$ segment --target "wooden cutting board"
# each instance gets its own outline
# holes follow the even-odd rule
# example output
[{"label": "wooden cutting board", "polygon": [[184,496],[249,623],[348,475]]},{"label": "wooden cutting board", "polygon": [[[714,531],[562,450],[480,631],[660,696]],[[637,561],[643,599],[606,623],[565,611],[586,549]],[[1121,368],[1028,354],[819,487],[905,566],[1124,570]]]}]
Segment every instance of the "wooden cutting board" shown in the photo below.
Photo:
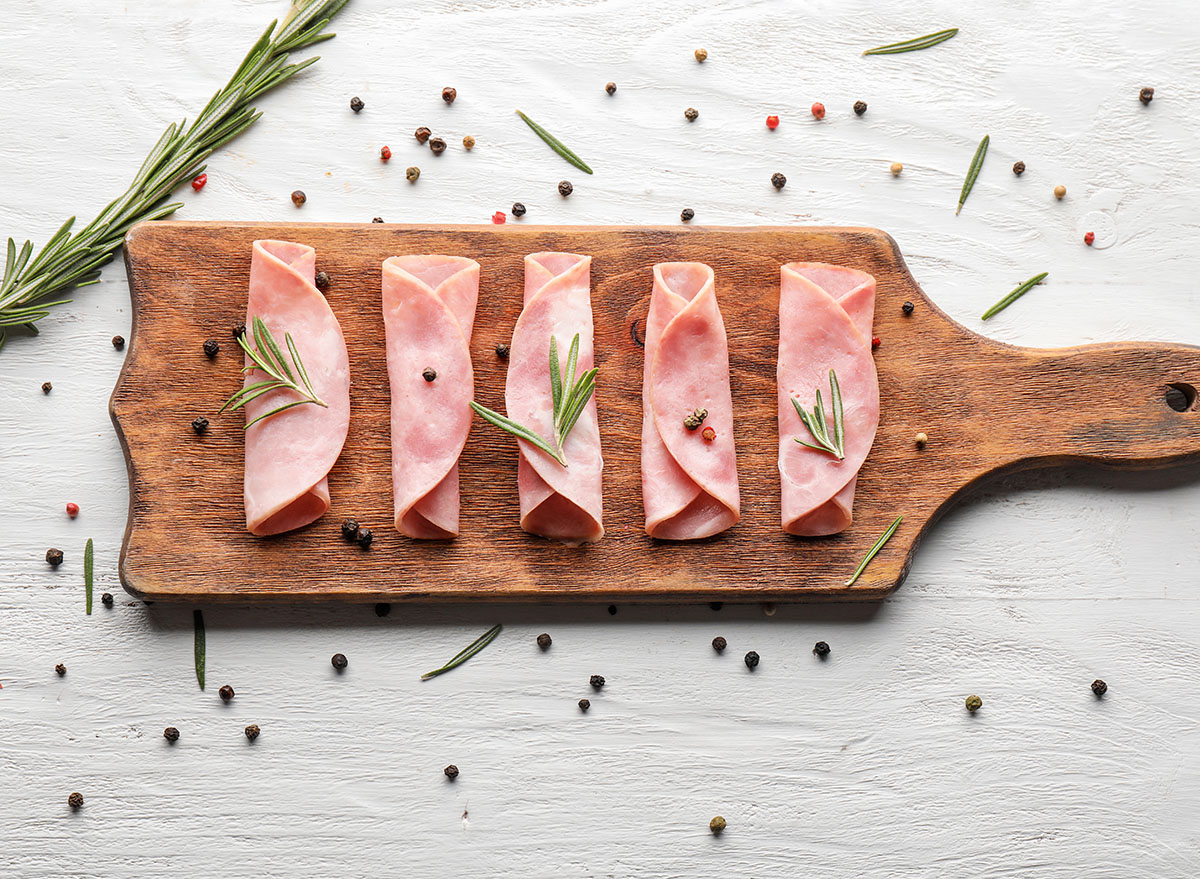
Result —
[{"label": "wooden cutting board", "polygon": [[[121,582],[136,596],[157,599],[343,599],[361,601],[738,601],[881,598],[902,583],[921,538],[940,513],[986,477],[1002,472],[1079,462],[1138,469],[1200,460],[1200,425],[1193,386],[1200,385],[1200,348],[1179,345],[1109,344],[1054,350],[1020,349],[985,339],[954,323],[922,294],[890,236],[863,228],[414,226],[155,222],[136,226],[125,240],[135,326],[110,409],[128,459],[132,502],[121,560]],[[508,340],[522,304],[524,255],[550,249],[592,254],[599,416],[605,463],[604,540],[572,549],[525,534],[518,526],[515,439],[477,420],[461,461],[462,533],[454,542],[409,541],[392,528],[388,389],[381,315],[380,263],[391,254],[436,253],[470,256],[481,263],[480,297],[472,347],[478,401],[501,408],[506,364],[493,349]],[[251,243],[256,238],[284,238],[316,247],[318,268],[333,277],[326,295],[349,341],[351,368],[351,424],[344,451],[329,477],[333,508],[321,520],[295,533],[262,540],[245,531],[242,497],[243,416],[214,414],[240,383],[241,356],[230,329],[244,319]],[[878,278],[875,326],[882,415],[874,448],[859,475],[854,524],[841,535],[813,540],[781,532],[775,385],[780,264],[793,260],[821,261],[863,269]],[[723,535],[697,543],[658,543],[644,534],[639,468],[643,355],[638,343],[656,262],[695,260],[713,266],[729,341],[743,520]],[[844,583],[883,530],[899,514],[905,521],[854,586]],[[341,539],[339,525],[349,516],[374,530],[375,542],[367,552]],[[189,425],[198,414],[212,419],[208,434],[198,438]],[[222,342],[212,361],[201,350],[208,337]],[[923,451],[913,441],[918,431],[930,437]],[[1006,277],[994,285],[998,295],[1013,286]],[[916,305],[911,317],[901,312],[906,299]]]}]

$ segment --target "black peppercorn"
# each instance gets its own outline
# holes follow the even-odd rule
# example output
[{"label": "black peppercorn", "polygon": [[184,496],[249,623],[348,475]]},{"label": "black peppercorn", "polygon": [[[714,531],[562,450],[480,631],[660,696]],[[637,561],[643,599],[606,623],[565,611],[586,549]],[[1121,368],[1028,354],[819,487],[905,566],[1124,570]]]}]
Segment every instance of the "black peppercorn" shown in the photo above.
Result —
[{"label": "black peppercorn", "polygon": [[104,606],[111,608],[114,603],[114,598],[112,594],[108,592],[104,592],[101,597],[101,601]]},{"label": "black peppercorn", "polygon": [[173,744],[178,741],[180,737],[180,733],[178,729],[174,727],[166,727],[163,732],[163,736],[168,742]]},{"label": "black peppercorn", "polygon": [[51,382],[47,381],[41,385],[41,389],[44,394],[49,394],[52,390],[53,387]]},{"label": "black peppercorn", "polygon": [[429,147],[434,155],[441,155],[446,149],[446,144],[443,138],[438,137],[434,137],[429,140]]},{"label": "black peppercorn", "polygon": [[261,732],[260,727],[256,724],[251,724],[246,726],[244,732],[247,739],[252,742],[258,738]]},{"label": "black peppercorn", "polygon": [[119,351],[123,350],[125,343],[124,337],[120,335],[113,335],[111,342],[114,348]]},{"label": "black peppercorn", "polygon": [[605,86],[605,90],[610,96],[616,93],[617,87],[615,83],[610,81]]},{"label": "black peppercorn", "polygon": [[694,210],[690,208],[686,208],[681,211],[681,219],[683,222],[687,222],[691,221],[694,217]]},{"label": "black peppercorn", "polygon": [[829,655],[831,651],[830,645],[824,641],[818,641],[814,646],[813,653],[819,657],[823,658]]},{"label": "black peppercorn", "polygon": [[77,792],[72,792],[68,798],[68,804],[73,810],[77,810],[83,806],[84,799],[81,793]]},{"label": "black peppercorn", "polygon": [[867,111],[867,103],[861,100],[859,100],[854,103],[853,108],[854,112],[857,116],[861,116]]},{"label": "black peppercorn", "polygon": [[377,224],[382,224],[384,221],[382,217],[374,217],[371,222]]},{"label": "black peppercorn", "polygon": [[512,205],[511,212],[514,217],[521,217],[525,215],[527,211],[526,206],[522,203],[516,202]]},{"label": "black peppercorn", "polygon": [[353,540],[357,537],[359,530],[359,524],[356,520],[350,519],[345,519],[341,524],[341,532],[344,538]]},{"label": "black peppercorn", "polygon": [[756,651],[749,651],[744,658],[744,662],[749,669],[755,669],[759,664],[760,658]]},{"label": "black peppercorn", "polygon": [[1142,87],[1139,93],[1139,99],[1144,105],[1148,105],[1153,99],[1155,92],[1154,88],[1150,87]]},{"label": "black peppercorn", "polygon": [[391,605],[388,603],[381,602],[375,604],[375,614],[380,618],[388,616],[391,610]]},{"label": "black peppercorn", "polygon": [[343,653],[335,653],[331,658],[331,663],[334,669],[338,670],[339,672],[348,667],[348,659]]},{"label": "black peppercorn", "polygon": [[1019,161],[1014,164],[1012,168],[1014,175],[1019,176],[1024,173],[1026,169],[1026,165],[1023,161]]},{"label": "black peppercorn", "polygon": [[459,770],[457,766],[453,764],[451,764],[445,767],[444,772],[446,777],[452,780],[457,778],[459,774]]},{"label": "black peppercorn", "polygon": [[357,535],[357,542],[360,547],[367,550],[373,542],[373,532],[367,528],[360,528]]},{"label": "black peppercorn", "polygon": [[200,435],[206,432],[209,426],[209,422],[207,418],[203,416],[197,416],[191,423],[192,428],[197,435]]},{"label": "black peppercorn", "polygon": [[905,301],[902,305],[902,310],[904,315],[908,316],[912,315],[915,309],[915,305],[910,301]]},{"label": "black peppercorn", "polygon": [[709,605],[713,611],[717,611],[721,610],[723,606],[723,602],[716,601],[718,602],[710,602]]},{"label": "black peppercorn", "polygon": [[590,700],[584,698],[579,700],[578,705],[581,711],[586,713],[590,707]]},{"label": "black peppercorn", "polygon": [[688,107],[684,112],[685,119],[690,122],[695,121],[699,114],[695,108]]},{"label": "black peppercorn", "polygon": [[569,181],[563,180],[558,183],[557,190],[562,197],[567,197],[571,195],[573,191],[573,186]]},{"label": "black peppercorn", "polygon": [[422,376],[426,382],[432,382],[436,380],[437,376],[437,372],[431,367],[426,367],[422,372]]},{"label": "black peppercorn", "polygon": [[320,271],[316,273],[314,281],[315,285],[319,290],[324,291],[330,286],[331,280],[330,275],[324,271]]},{"label": "black peppercorn", "polygon": [[607,609],[610,615],[617,615],[617,609],[616,605],[609,605]]},{"label": "black peppercorn", "polygon": [[65,665],[60,663],[55,666],[55,671],[60,677],[66,675],[67,669]]},{"label": "black peppercorn", "polygon": [[49,548],[45,554],[45,559],[47,563],[53,567],[58,567],[63,561],[63,554],[62,550],[55,548]]},{"label": "black peppercorn", "polygon": [[416,129],[414,135],[419,143],[424,144],[428,141],[431,135],[431,130],[428,128],[423,126]]},{"label": "black peppercorn", "polygon": [[350,99],[350,109],[357,114],[364,108],[365,104],[358,96],[355,96]]},{"label": "black peppercorn", "polygon": [[210,358],[214,358],[220,351],[220,346],[218,340],[209,338],[203,344],[203,353]]},{"label": "black peppercorn", "polygon": [[303,191],[300,190],[296,190],[291,193],[291,200],[296,207],[300,207],[306,203],[307,197]]},{"label": "black peppercorn", "polygon": [[1098,697],[1102,696],[1107,692],[1108,686],[1104,680],[1100,679],[1097,679],[1092,682],[1091,687],[1092,692]]},{"label": "black peppercorn", "polygon": [[232,332],[232,336],[235,340],[244,337],[246,334],[246,327],[245,323],[238,323],[233,326],[231,332]]},{"label": "black peppercorn", "polygon": [[502,343],[498,343],[495,347],[496,356],[501,359],[507,359],[510,351],[509,345]]},{"label": "black peppercorn", "polygon": [[716,636],[712,642],[712,646],[715,651],[719,653],[724,651],[727,646],[727,640],[721,636]]},{"label": "black peppercorn", "polygon": [[777,190],[781,190],[787,184],[787,179],[783,173],[775,172],[771,178],[771,183]]},{"label": "black peppercorn", "polygon": [[606,682],[604,677],[600,675],[592,675],[589,680],[590,685],[597,690],[603,688]]},{"label": "black peppercorn", "polygon": [[235,695],[234,689],[229,685],[224,685],[219,690],[219,696],[222,701],[227,703],[233,699]]},{"label": "black peppercorn", "polygon": [[441,93],[442,99],[445,103],[450,104],[455,101],[457,93],[455,88],[451,87],[444,87]]},{"label": "black peppercorn", "polygon": [[546,633],[538,634],[536,641],[538,646],[543,650],[547,650],[552,644],[552,639],[550,635]]}]

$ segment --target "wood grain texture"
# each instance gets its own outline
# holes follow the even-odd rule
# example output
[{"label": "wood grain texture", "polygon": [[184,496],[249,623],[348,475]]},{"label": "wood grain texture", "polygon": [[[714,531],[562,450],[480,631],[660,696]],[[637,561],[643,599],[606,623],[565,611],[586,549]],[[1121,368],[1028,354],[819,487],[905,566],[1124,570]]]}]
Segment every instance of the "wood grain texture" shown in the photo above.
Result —
[{"label": "wood grain texture", "polygon": [[[878,230],[819,228],[607,228],[155,223],[133,229],[125,245],[136,320],[129,358],[112,396],[111,411],[127,451],[131,477],[130,523],[122,556],[122,581],[136,595],[153,598],[336,598],[365,601],[580,600],[797,600],[813,598],[878,599],[902,583],[922,535],[947,505],[991,475],[1076,462],[1144,469],[1200,458],[1200,420],[1193,409],[1177,413],[1163,401],[1168,383],[1200,382],[1200,349],[1185,346],[1114,344],[1053,351],[1018,349],[987,340],[954,323],[922,294],[890,237]],[[478,401],[501,409],[506,362],[494,355],[520,314],[524,255],[545,249],[591,254],[601,432],[605,458],[605,539],[573,549],[527,535],[518,526],[515,442],[478,420],[461,460],[463,531],[454,542],[411,541],[392,529],[388,392],[380,306],[380,262],[395,253],[443,253],[468,256],[481,262],[480,299],[472,345]],[[330,475],[333,508],[313,526],[266,541],[245,532],[242,499],[242,417],[215,417],[220,404],[240,383],[241,353],[228,337],[244,313],[251,241],[275,237],[311,245],[333,282],[326,294],[345,331],[351,353],[352,423],[342,456]],[[862,268],[878,279],[875,327],[882,413],[876,442],[860,473],[852,527],[832,538],[794,538],[780,531],[775,386],[779,266],[795,259]],[[639,470],[642,354],[635,337],[647,311],[653,264],[671,259],[712,264],[729,340],[743,518],[738,526],[709,540],[686,543],[655,542],[644,534]],[[887,525],[899,514],[905,522],[852,588],[844,582]],[[346,543],[338,534],[341,519],[353,517],[376,533],[370,552]],[[213,421],[203,438],[192,434],[190,420],[201,413]],[[214,361],[199,350],[209,337],[225,342]],[[918,431],[930,437],[924,450],[913,442]],[[917,306],[909,317],[900,308],[906,300]]]}]

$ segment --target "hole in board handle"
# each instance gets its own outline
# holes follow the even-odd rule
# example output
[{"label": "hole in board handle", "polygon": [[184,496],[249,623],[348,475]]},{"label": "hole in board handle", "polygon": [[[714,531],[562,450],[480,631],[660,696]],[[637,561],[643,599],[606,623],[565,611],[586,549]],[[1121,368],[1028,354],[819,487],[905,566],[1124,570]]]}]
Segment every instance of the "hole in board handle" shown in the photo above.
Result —
[{"label": "hole in board handle", "polygon": [[1183,412],[1191,410],[1196,405],[1197,391],[1193,385],[1180,382],[1168,383],[1165,391],[1164,398],[1168,406],[1176,412]]}]

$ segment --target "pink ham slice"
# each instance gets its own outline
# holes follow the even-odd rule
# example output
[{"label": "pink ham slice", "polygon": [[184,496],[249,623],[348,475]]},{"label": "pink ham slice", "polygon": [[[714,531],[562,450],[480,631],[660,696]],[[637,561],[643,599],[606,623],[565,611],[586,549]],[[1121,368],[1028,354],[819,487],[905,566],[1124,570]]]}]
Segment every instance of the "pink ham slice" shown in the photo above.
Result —
[{"label": "pink ham slice", "polygon": [[[551,336],[558,341],[561,366],[565,369],[571,339],[578,333],[580,338],[576,375],[580,375],[594,365],[593,324],[590,297],[590,256],[549,252],[526,255],[524,307],[512,334],[505,396],[507,416],[553,444],[553,411],[548,356]],[[528,532],[570,544],[598,541],[603,536],[601,475],[603,465],[594,395],[566,440],[564,452],[568,464],[565,468],[550,456],[521,439],[518,476],[522,528]]]},{"label": "pink ham slice", "polygon": [[[246,325],[251,328],[254,316],[262,319],[287,356],[284,335],[290,332],[317,397],[329,405],[327,409],[313,404],[296,406],[253,425],[246,431],[244,492],[247,527],[255,535],[264,536],[286,532],[311,523],[324,514],[331,504],[327,476],[342,450],[349,424],[349,365],[346,345],[338,320],[314,284],[315,250],[310,246],[284,241],[260,240],[253,243]],[[244,408],[248,423],[264,413],[296,399],[295,392],[283,388],[252,400]],[[246,375],[246,385],[268,378],[257,369]]]},{"label": "pink ham slice", "polygon": [[[701,263],[664,263],[655,266],[650,308],[646,326],[643,392],[642,482],[647,534],[668,541],[707,538],[736,524],[740,517],[740,499],[733,434],[733,415],[729,375],[727,337],[715,293],[713,269]],[[712,427],[717,437],[712,443],[702,438],[702,429],[688,430],[682,421],[697,408],[708,409],[703,427]]]},{"label": "pink ham slice", "polygon": [[[779,464],[782,486],[782,521],[785,532],[803,536],[821,536],[840,532],[850,525],[857,474],[873,443],[879,420],[879,387],[870,343],[876,283],[871,275],[853,269],[817,263],[790,263],[781,268],[780,337],[777,371],[779,419]],[[811,440],[791,401],[796,398],[811,413],[817,389],[821,389],[828,422],[832,428],[829,369],[835,370],[843,399],[846,457],[840,461],[826,452],[810,449],[794,441],[796,437]]]},{"label": "pink ham slice", "polygon": [[[479,264],[473,260],[453,256],[417,255],[389,258],[383,263],[382,294],[391,402],[392,466],[395,526],[401,533],[416,539],[444,539],[456,536],[459,530],[459,489],[458,460],[469,433],[474,386],[469,347],[478,296]],[[423,376],[426,367],[434,370],[437,378],[427,382]]]}]

